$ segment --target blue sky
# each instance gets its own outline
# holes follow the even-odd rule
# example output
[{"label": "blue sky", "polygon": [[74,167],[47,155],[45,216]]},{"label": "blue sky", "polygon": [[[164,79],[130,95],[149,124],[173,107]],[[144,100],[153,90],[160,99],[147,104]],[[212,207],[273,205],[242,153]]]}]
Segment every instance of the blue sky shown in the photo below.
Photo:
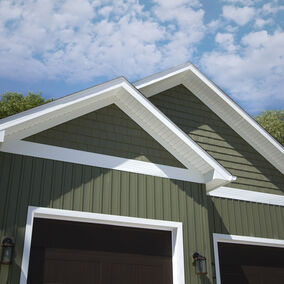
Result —
[{"label": "blue sky", "polygon": [[284,1],[240,0],[155,0],[151,1],[125,0],[60,0],[56,1],[44,0],[28,0],[22,1],[0,0],[0,94],[9,91],[17,91],[25,94],[29,91],[36,92],[42,91],[43,96],[57,98],[111,79],[122,75],[132,82],[149,75],[186,62],[191,62],[195,65],[247,111],[252,115],[258,114],[263,110],[284,108]]}]

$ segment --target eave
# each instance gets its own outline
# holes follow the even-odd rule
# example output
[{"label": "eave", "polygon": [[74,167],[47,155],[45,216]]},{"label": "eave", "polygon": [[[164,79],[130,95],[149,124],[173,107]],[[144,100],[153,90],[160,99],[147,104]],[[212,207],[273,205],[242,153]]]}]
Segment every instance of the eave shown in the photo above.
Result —
[{"label": "eave", "polygon": [[277,169],[282,173],[284,173],[284,147],[277,141],[240,107],[219,88],[203,74],[191,63],[187,63],[145,78],[134,83],[134,86],[142,92],[146,97],[150,97],[156,94],[178,85],[182,84],[196,96],[225,122],[264,157]]},{"label": "eave", "polygon": [[[194,173],[194,176],[200,176],[199,181],[206,184],[208,190],[224,185],[234,180],[235,178],[195,142],[172,122],[129,82],[125,78],[121,77],[103,84],[71,95],[11,117],[1,120],[0,127],[0,133],[3,133],[2,138],[3,141],[0,150],[5,151],[11,151],[9,144],[20,145],[16,143],[29,136],[88,113],[114,103],[120,108],[157,141],[179,161],[183,164],[190,173]],[[33,148],[24,146],[25,149],[29,148],[26,153],[32,156]]]}]

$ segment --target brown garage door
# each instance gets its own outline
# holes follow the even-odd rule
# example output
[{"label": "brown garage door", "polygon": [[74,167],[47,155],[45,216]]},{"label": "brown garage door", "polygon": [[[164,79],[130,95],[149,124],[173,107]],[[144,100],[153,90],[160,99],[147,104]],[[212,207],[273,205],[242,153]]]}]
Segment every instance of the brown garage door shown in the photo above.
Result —
[{"label": "brown garage door", "polygon": [[53,284],[87,284],[91,283],[106,284],[126,284],[130,283],[147,284],[172,284],[172,262],[171,233],[166,231],[140,229],[105,225],[43,219],[36,218],[34,221],[31,253],[30,258],[28,278],[28,283],[32,284],[36,283]]},{"label": "brown garage door", "polygon": [[95,283],[100,284],[124,284],[128,283],[147,284],[168,284],[172,283],[171,278],[171,263],[165,257],[158,257],[141,255],[100,252],[91,252],[76,250],[48,249],[47,248],[44,269],[44,276],[43,283],[48,284],[79,284],[77,283],[91,284]]},{"label": "brown garage door", "polygon": [[284,284],[284,248],[249,245],[225,243],[219,243],[218,245],[221,281],[222,284],[237,284],[241,283],[246,284]]}]

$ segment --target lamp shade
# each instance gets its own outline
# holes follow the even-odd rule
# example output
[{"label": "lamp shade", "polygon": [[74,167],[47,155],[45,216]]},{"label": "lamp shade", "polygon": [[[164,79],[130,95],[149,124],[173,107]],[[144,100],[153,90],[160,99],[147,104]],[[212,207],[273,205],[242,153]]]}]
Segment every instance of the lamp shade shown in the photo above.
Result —
[{"label": "lamp shade", "polygon": [[8,238],[3,239],[1,247],[2,247],[1,258],[1,264],[10,264],[12,262],[12,258],[13,252],[14,244],[11,238],[7,237]]},{"label": "lamp shade", "polygon": [[194,262],[195,268],[196,275],[197,274],[207,274],[206,258],[205,257],[200,255],[199,253],[195,252],[193,255]]}]

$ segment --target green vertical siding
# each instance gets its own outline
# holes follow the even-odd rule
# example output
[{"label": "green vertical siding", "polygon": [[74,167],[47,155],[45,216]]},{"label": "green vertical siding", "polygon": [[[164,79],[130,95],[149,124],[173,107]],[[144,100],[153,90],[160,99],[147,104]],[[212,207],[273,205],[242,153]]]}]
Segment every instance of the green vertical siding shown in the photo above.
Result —
[{"label": "green vertical siding", "polygon": [[156,163],[180,167],[185,167],[168,152],[155,140],[115,105],[111,105],[72,120],[26,138],[27,141],[35,142],[74,149],[110,155]]},{"label": "green vertical siding", "polygon": [[19,279],[23,245],[28,205],[101,213],[183,222],[186,283],[207,283],[211,277],[211,269],[207,278],[201,278],[195,275],[191,256],[193,252],[197,251],[207,256],[210,264],[209,226],[207,212],[207,200],[204,185],[119,171],[42,159],[4,153],[0,153],[0,238],[7,236],[13,236],[16,242],[15,251],[15,259],[10,267],[0,265],[0,283],[18,283]]},{"label": "green vertical siding", "polygon": [[210,229],[210,233],[216,233],[238,235],[250,236],[266,238],[280,239],[284,239],[284,206],[274,206],[265,204],[227,199],[215,197],[208,197],[208,206]]},{"label": "green vertical siding", "polygon": [[[284,240],[284,207],[258,203],[214,197],[207,196],[208,202],[208,213],[210,233],[210,243],[212,255],[214,255],[213,242],[213,233],[232,235],[278,239]],[[214,259],[212,260],[213,265],[212,269],[215,270]]]},{"label": "green vertical siding", "polygon": [[178,86],[156,95],[150,98],[151,102],[157,106],[162,111],[178,126],[233,175],[238,177],[236,182],[230,184],[229,187],[234,187],[277,194],[284,194],[284,176],[253,148],[213,112],[187,89],[183,85]]}]

